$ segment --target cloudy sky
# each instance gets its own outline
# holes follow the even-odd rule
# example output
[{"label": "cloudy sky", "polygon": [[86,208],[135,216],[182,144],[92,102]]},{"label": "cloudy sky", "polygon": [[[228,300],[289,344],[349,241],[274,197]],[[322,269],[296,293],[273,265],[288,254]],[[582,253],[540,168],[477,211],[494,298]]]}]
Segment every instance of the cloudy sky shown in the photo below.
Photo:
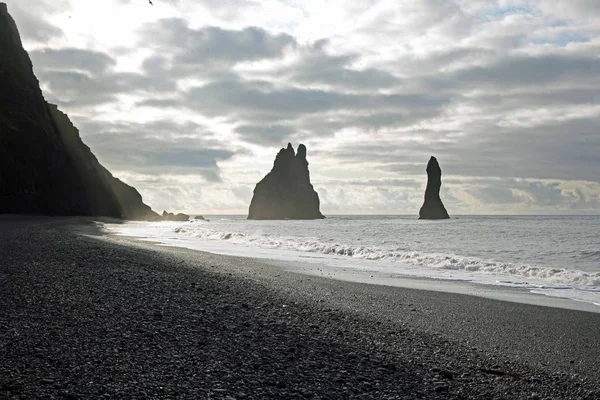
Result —
[{"label": "cloudy sky", "polygon": [[426,163],[431,155],[438,157],[444,173],[442,195],[450,214],[477,214],[600,213],[600,0],[153,0],[153,6],[146,0],[5,0],[18,25],[46,98],[67,112],[101,162],[117,176],[136,187],[153,209],[205,213],[246,213],[254,186],[270,169],[277,150],[290,142],[307,144],[312,181],[320,196],[323,213],[418,213],[424,191]]}]

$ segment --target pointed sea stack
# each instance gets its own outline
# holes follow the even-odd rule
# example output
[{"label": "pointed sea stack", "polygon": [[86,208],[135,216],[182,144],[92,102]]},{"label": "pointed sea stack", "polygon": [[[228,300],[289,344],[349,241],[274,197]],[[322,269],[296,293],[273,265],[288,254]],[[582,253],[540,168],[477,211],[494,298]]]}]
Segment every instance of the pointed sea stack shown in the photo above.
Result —
[{"label": "pointed sea stack", "polygon": [[419,212],[419,219],[428,219],[433,220],[450,218],[440,198],[441,178],[442,172],[440,167],[436,158],[432,156],[429,161],[426,169],[428,178],[424,201],[424,203]]},{"label": "pointed sea stack", "polygon": [[0,195],[0,213],[102,216],[130,219],[156,219],[160,217],[142,202],[141,195],[132,187],[115,178],[98,161],[89,148],[82,141],[77,130],[66,115],[59,111],[57,107],[46,102],[33,71],[32,63],[22,44],[16,24],[8,12],[6,4],[0,2],[0,105]]},{"label": "pointed sea stack", "polygon": [[300,219],[321,219],[325,218],[320,211],[320,203],[318,195],[310,181],[310,177],[306,155],[306,148],[302,143],[298,147],[298,151],[296,155],[291,144],[288,144],[287,148],[281,149],[277,155],[272,170],[256,186],[250,206],[248,219],[255,220]]}]

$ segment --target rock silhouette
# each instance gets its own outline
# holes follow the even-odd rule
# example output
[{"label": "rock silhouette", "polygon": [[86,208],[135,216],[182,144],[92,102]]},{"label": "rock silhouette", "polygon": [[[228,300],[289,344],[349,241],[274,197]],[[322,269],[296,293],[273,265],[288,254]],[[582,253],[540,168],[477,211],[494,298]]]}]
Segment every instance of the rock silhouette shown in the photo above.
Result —
[{"label": "rock silhouette", "polygon": [[426,169],[428,178],[427,186],[425,192],[424,203],[419,212],[419,219],[428,219],[432,220],[441,219],[446,219],[450,218],[440,198],[441,179],[442,171],[436,158],[432,156],[429,161]]},{"label": "rock silhouette", "polygon": [[163,220],[172,221],[189,221],[190,217],[189,215],[181,213],[176,214],[165,211],[164,210],[162,216]]},{"label": "rock silhouette", "polygon": [[17,26],[8,12],[6,4],[0,2],[0,105],[0,195],[0,213],[102,216],[130,219],[158,219],[158,215],[142,202],[141,195],[132,187],[115,178],[98,161],[89,148],[82,141],[77,130],[66,115],[45,101],[28,54],[23,48]]},{"label": "rock silhouette", "polygon": [[321,219],[325,218],[320,211],[320,203],[318,195],[310,181],[310,175],[306,158],[306,148],[302,143],[298,147],[297,155],[290,143],[286,148],[280,150],[276,157],[272,170],[256,185],[253,198],[250,205],[248,219],[255,220],[294,219]]},{"label": "rock silhouette", "polygon": [[72,158],[76,165],[76,169],[83,170],[89,169],[95,171],[100,178],[103,186],[108,186],[118,201],[122,217],[128,219],[140,220],[141,219],[159,219],[158,214],[154,213],[149,206],[143,203],[142,198],[138,191],[115,177],[105,168],[100,164],[89,148],[81,140],[78,129],[72,124],[67,115],[61,112],[56,105],[49,104],[50,113],[57,126],[61,139],[68,153]]}]

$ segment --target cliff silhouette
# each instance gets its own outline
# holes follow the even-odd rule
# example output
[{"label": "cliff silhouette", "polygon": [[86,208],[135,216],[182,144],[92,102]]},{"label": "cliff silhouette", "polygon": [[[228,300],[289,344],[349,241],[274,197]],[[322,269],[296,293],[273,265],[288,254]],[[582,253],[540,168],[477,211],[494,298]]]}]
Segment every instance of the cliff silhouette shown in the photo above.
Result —
[{"label": "cliff silhouette", "polygon": [[160,217],[143,202],[138,191],[116,178],[100,164],[89,148],[83,143],[77,130],[66,115],[59,110],[57,106],[47,103],[43,96],[28,53],[24,50],[16,24],[8,12],[6,4],[0,2],[0,105],[0,195],[0,213],[101,216],[129,219],[156,219]]},{"label": "cliff silhouette", "polygon": [[297,155],[290,143],[286,148],[282,148],[277,155],[272,170],[256,185],[253,198],[250,205],[248,219],[260,220],[287,219],[321,219],[325,218],[320,211],[320,203],[318,195],[310,181],[310,176],[306,154],[306,148],[302,143],[298,147]]}]

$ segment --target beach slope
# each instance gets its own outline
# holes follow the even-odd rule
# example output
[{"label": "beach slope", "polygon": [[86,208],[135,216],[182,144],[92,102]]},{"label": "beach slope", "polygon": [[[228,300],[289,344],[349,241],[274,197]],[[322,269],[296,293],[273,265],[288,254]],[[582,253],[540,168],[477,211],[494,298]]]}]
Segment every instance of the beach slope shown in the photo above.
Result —
[{"label": "beach slope", "polygon": [[278,399],[405,399],[526,398],[600,399],[599,345],[597,339],[600,314],[511,303],[462,295],[344,282],[286,272],[269,262],[163,247],[102,235],[91,220],[71,219],[0,217],[0,398],[101,398]]}]

